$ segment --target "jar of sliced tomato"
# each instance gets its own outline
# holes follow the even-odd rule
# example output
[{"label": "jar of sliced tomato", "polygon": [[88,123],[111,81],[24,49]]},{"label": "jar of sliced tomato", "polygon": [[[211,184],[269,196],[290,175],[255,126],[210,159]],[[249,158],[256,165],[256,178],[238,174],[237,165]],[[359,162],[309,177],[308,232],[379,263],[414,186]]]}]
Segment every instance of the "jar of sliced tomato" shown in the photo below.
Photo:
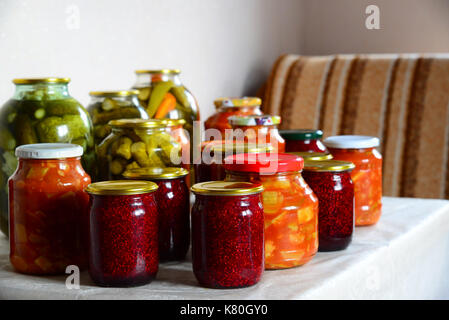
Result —
[{"label": "jar of sliced tomato", "polygon": [[211,181],[193,185],[191,189],[195,194],[195,201],[192,211],[192,255],[193,271],[200,285],[212,288],[237,288],[246,287],[256,284],[260,279],[264,269],[264,224],[262,204],[260,197],[263,187],[259,184],[240,182]]},{"label": "jar of sliced tomato", "polygon": [[303,166],[303,158],[294,155],[273,153],[269,154],[240,154],[225,158],[226,181],[244,181],[262,183],[264,189],[262,196],[265,224],[265,269],[280,269],[293,267],[305,264],[316,254],[318,247],[318,200],[311,189],[302,178],[301,173]]},{"label": "jar of sliced tomato", "polygon": [[219,130],[222,135],[223,140],[225,137],[225,129],[232,129],[231,125],[229,124],[228,119],[231,116],[262,115],[262,112],[260,108],[262,102],[260,98],[254,97],[232,98],[226,97],[215,99],[214,103],[217,109],[217,112],[208,118],[205,122],[205,129],[215,129]]},{"label": "jar of sliced tomato", "polygon": [[90,182],[90,178],[84,171],[80,161],[83,151],[83,147],[73,144],[51,143],[20,145],[15,152],[18,159],[18,167],[9,180],[10,245],[10,260],[14,268],[21,273],[44,275],[57,274],[64,274],[67,265],[75,265],[82,269],[86,267],[87,263],[88,236],[87,231],[89,196],[84,190]]},{"label": "jar of sliced tomato", "polygon": [[280,135],[285,139],[286,143],[285,148],[286,152],[327,152],[327,149],[321,140],[324,133],[320,130],[308,129],[292,129],[290,130],[281,130]]},{"label": "jar of sliced tomato", "polygon": [[124,178],[135,180],[147,180],[156,183],[159,187],[155,193],[155,197],[158,209],[158,213],[159,227],[158,231],[159,235],[159,255],[160,261],[175,261],[184,260],[190,244],[190,211],[189,190],[186,183],[186,179],[189,173],[186,169],[173,167],[165,168],[152,167],[152,168],[131,169],[124,172]]},{"label": "jar of sliced tomato", "polygon": [[89,250],[89,273],[93,281],[99,286],[116,287],[126,287],[143,285],[152,281],[157,274],[159,261],[158,250],[158,212],[154,192],[159,188],[155,183],[148,181],[117,180],[93,183],[89,185],[86,190],[91,197],[89,232],[90,243]]},{"label": "jar of sliced tomato", "polygon": [[354,184],[355,200],[355,222],[356,226],[371,225],[377,223],[381,216],[382,200],[382,156],[375,148],[379,146],[379,139],[375,137],[350,135],[344,135],[330,137],[324,140],[324,143],[328,148],[335,160],[349,161],[355,163],[355,168],[351,173],[351,177]]},{"label": "jar of sliced tomato", "polygon": [[349,173],[355,168],[353,163],[345,161],[328,160],[326,161],[305,161],[303,176],[305,180],[319,200],[319,215],[318,219],[319,251],[333,251],[345,249],[351,243],[354,226],[354,187]]},{"label": "jar of sliced tomato", "polygon": [[[285,141],[279,133],[277,126],[281,121],[281,117],[268,115],[251,115],[249,116],[232,116],[228,118],[228,120],[234,130],[232,136],[234,140],[257,144],[269,144],[273,146],[275,152],[285,152]],[[226,140],[230,140],[227,137]]]}]

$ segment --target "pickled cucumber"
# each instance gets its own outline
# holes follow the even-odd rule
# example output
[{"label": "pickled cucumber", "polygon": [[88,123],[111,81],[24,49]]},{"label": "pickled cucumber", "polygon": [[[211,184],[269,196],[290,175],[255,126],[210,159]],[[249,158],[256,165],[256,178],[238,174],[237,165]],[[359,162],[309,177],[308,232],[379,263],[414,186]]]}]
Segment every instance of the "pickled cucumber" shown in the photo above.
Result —
[{"label": "pickled cucumber", "polygon": [[85,136],[89,133],[89,129],[84,122],[79,116],[71,115],[64,115],[63,117],[59,117],[55,116],[48,117],[38,123],[36,127],[37,129],[38,136],[41,142],[70,142],[77,139],[81,138]]},{"label": "pickled cucumber", "polygon": [[147,108],[147,112],[150,117],[153,117],[162,101],[163,100],[166,93],[172,88],[174,84],[173,81],[169,80],[169,81],[162,82],[162,81],[155,84],[152,90],[150,98],[148,104]]},{"label": "pickled cucumber", "polygon": [[25,114],[18,114],[15,119],[14,124],[14,133],[16,137],[17,145],[29,144],[33,144],[39,142],[34,128],[32,124],[31,119]]},{"label": "pickled cucumber", "polygon": [[14,137],[11,133],[7,128],[1,128],[0,131],[0,147],[5,150],[14,150],[16,146],[16,141]]}]

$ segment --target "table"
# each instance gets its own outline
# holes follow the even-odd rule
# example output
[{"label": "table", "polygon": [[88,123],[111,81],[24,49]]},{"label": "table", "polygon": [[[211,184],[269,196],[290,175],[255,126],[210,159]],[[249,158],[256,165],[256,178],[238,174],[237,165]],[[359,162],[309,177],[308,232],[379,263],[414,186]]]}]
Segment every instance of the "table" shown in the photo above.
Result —
[{"label": "table", "polygon": [[265,272],[260,283],[250,288],[228,290],[208,289],[198,286],[191,269],[191,262],[161,264],[156,280],[145,286],[133,288],[103,288],[94,286],[86,272],[81,273],[80,289],[67,289],[65,285],[65,276],[41,277],[23,275],[14,272],[8,261],[8,243],[5,237],[0,237],[0,298],[5,299],[196,299],[420,299],[449,298],[449,201],[384,197],[383,202],[383,215],[376,226],[356,228],[352,244],[344,251],[317,254],[312,261],[301,267],[290,269]]}]

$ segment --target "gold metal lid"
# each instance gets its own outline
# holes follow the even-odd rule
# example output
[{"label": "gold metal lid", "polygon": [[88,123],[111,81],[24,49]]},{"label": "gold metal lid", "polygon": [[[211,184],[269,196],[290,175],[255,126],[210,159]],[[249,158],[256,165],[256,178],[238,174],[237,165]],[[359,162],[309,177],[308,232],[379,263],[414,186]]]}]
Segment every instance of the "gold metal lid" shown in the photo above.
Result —
[{"label": "gold metal lid", "polygon": [[209,147],[206,144],[206,148],[209,148],[211,151],[221,153],[230,153],[234,154],[239,153],[268,153],[274,150],[273,145],[265,144],[241,143],[235,143],[223,141],[222,143],[213,144]]},{"label": "gold metal lid", "polygon": [[191,191],[196,194],[205,195],[228,196],[239,196],[255,194],[259,193],[263,191],[263,187],[261,184],[246,182],[238,182],[216,181],[210,181],[206,182],[198,183],[191,187]]},{"label": "gold metal lid", "polygon": [[222,97],[214,100],[214,105],[218,108],[222,106],[225,107],[242,107],[259,106],[262,104],[262,100],[260,98],[256,97]]},{"label": "gold metal lid", "polygon": [[139,70],[136,70],[135,73],[138,74],[177,74],[181,73],[181,70],[179,69],[143,69]]},{"label": "gold metal lid", "polygon": [[320,161],[329,160],[333,159],[333,158],[332,154],[328,153],[312,152],[286,152],[288,153],[300,156],[306,161]]},{"label": "gold metal lid", "polygon": [[183,125],[187,122],[183,119],[162,119],[162,120],[166,125],[168,127]]},{"label": "gold metal lid", "polygon": [[325,172],[340,172],[347,171],[351,170],[355,168],[355,166],[352,162],[344,161],[333,160],[315,161],[310,161],[310,160],[304,162],[304,171]]},{"label": "gold metal lid", "polygon": [[119,119],[117,120],[112,120],[108,123],[111,127],[116,128],[162,128],[167,126],[164,120],[156,119]]},{"label": "gold metal lid", "polygon": [[25,78],[13,79],[13,83],[16,84],[40,84],[38,83],[47,84],[67,84],[70,82],[70,78],[65,78],[50,77],[46,78]]},{"label": "gold metal lid", "polygon": [[89,92],[90,97],[91,96],[102,97],[118,97],[133,96],[137,96],[139,92],[137,91],[139,90],[120,90],[116,91],[93,91]]},{"label": "gold metal lid", "polygon": [[160,180],[173,179],[187,176],[189,173],[189,171],[183,168],[171,167],[149,167],[145,168],[138,168],[126,170],[123,174],[124,177],[130,179],[134,179],[141,180],[139,179]]},{"label": "gold metal lid", "polygon": [[113,181],[105,181],[93,183],[86,188],[86,192],[96,195],[132,195],[148,193],[155,191],[159,186],[153,182],[147,181],[121,180],[115,180]]}]

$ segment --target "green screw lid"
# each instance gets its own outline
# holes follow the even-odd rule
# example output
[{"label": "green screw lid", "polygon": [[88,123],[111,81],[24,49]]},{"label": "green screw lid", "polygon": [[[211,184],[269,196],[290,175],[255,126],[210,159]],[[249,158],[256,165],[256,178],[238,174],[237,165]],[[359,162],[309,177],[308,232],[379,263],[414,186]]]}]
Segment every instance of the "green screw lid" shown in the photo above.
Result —
[{"label": "green screw lid", "polygon": [[286,140],[306,140],[317,139],[321,139],[324,133],[320,130],[310,129],[291,129],[289,130],[280,130],[279,132],[282,137]]}]

